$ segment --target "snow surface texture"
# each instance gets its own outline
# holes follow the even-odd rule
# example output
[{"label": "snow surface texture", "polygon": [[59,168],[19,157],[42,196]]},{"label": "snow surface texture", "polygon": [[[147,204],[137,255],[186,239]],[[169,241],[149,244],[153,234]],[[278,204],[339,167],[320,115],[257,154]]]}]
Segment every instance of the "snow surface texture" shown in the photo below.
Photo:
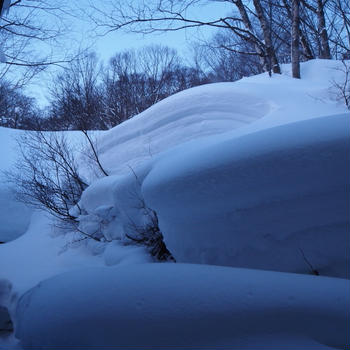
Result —
[{"label": "snow surface texture", "polygon": [[41,283],[22,297],[19,302],[17,312],[18,323],[16,333],[24,348],[49,349],[53,346],[80,348],[106,346],[113,348],[161,349],[183,349],[189,347],[217,349],[227,348],[234,349],[325,349],[334,348],[345,349],[347,338],[347,319],[349,315],[349,300],[350,286],[347,280],[273,272],[199,265],[167,264],[145,264],[123,267],[86,269],[57,276]]}]

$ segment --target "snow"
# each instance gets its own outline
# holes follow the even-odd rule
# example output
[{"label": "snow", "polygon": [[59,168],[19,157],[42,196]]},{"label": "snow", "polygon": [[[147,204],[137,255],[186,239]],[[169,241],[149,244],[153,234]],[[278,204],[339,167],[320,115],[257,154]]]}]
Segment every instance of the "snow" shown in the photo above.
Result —
[{"label": "snow", "polygon": [[29,225],[31,216],[32,214],[32,210],[26,206],[16,200],[12,191],[5,187],[0,185],[0,220],[1,224],[0,229],[0,242],[7,242],[15,239],[24,233],[27,229]]},{"label": "snow", "polygon": [[17,307],[18,324],[16,334],[25,348],[49,349],[53,346],[81,348],[94,346],[99,347],[150,349],[183,349],[184,347],[246,349],[258,348],[281,349],[305,348],[312,349],[345,348],[347,340],[346,320],[349,316],[349,300],[350,284],[347,280],[273,272],[199,265],[168,264],[143,264],[126,267],[102,268],[91,268],[59,275],[43,282],[22,296]]},{"label": "snow", "polygon": [[222,140],[218,138],[217,143],[207,146],[201,142],[192,141],[191,150],[185,144],[160,156],[143,182],[142,191],[147,204],[157,212],[160,226],[168,248],[179,262],[199,263],[257,268],[272,270],[306,273],[311,270],[301,254],[300,248],[313,266],[323,275],[345,277],[347,273],[349,244],[347,236],[349,204],[348,197],[350,175],[348,167],[350,152],[348,114],[313,119],[272,128],[240,137]]},{"label": "snow", "polygon": [[[135,222],[141,227],[144,215],[138,202],[143,199],[146,205],[157,212],[166,245],[178,262],[185,262],[268,269],[291,272],[310,273],[314,269],[324,275],[346,277],[348,260],[346,254],[349,244],[346,239],[349,206],[346,195],[349,184],[347,161],[349,157],[349,136],[348,114],[336,114],[346,108],[328,94],[334,80],[341,81],[340,62],[316,60],[302,65],[303,80],[293,79],[287,75],[274,75],[271,79],[264,74],[232,83],[213,84],[184,91],[165,100],[131,120],[101,135],[102,158],[113,175],[95,182],[84,192],[80,206],[96,219],[95,211],[104,206],[113,207],[114,217],[102,231],[107,238],[123,239]],[[217,105],[220,112],[223,98],[230,99],[231,122],[236,118],[235,110],[243,112],[247,101],[253,101],[251,108],[261,116],[253,122],[241,124],[239,128],[211,129],[210,124],[214,108],[200,120],[193,101],[199,102],[198,110],[202,112],[202,104],[207,100],[213,107],[219,96],[212,91],[219,91],[222,98]],[[162,150],[152,147],[154,154],[148,154],[147,136],[163,145]],[[182,130],[174,133],[174,123],[182,123]],[[207,136],[201,134],[203,122],[208,130]],[[256,100],[265,108],[258,110]],[[160,135],[157,125],[163,126]],[[127,148],[130,142],[134,145],[132,149]],[[192,125],[186,124],[188,117]],[[227,108],[225,116],[230,114]]]},{"label": "snow", "polygon": [[[120,242],[116,241],[109,244],[92,241],[82,241],[86,244],[74,244],[75,240],[82,239],[76,235],[57,233],[56,229],[51,227],[52,221],[41,212],[38,212],[34,214],[29,228],[25,234],[19,238],[15,240],[0,246],[0,262],[1,270],[0,281],[10,281],[8,293],[4,293],[4,297],[11,292],[13,296],[21,295],[27,290],[33,287],[41,281],[63,272],[93,266],[111,266],[117,264],[128,265],[126,264],[146,263],[151,261],[146,251],[143,247],[137,247],[133,246],[127,247],[123,246]],[[7,301],[2,304],[12,308],[15,300]]]},{"label": "snow", "polygon": [[242,79],[236,82],[208,84],[183,91],[167,98],[131,119],[106,132],[102,132],[98,141],[101,160],[103,165],[108,169],[109,173],[120,174],[130,173],[129,165],[135,169],[141,164],[152,159],[155,155],[182,143],[199,138],[205,138],[206,142],[210,142],[210,135],[222,135],[230,131],[232,135],[240,135],[297,121],[348,112],[343,102],[338,100],[333,81],[342,82],[344,75],[341,71],[342,65],[341,61],[327,60],[313,60],[301,64],[301,72],[303,79],[294,79],[290,77],[290,65],[283,65],[284,75],[274,75],[270,79],[267,73]]},{"label": "snow", "polygon": [[[269,103],[252,94],[241,93],[233,83],[221,83],[205,85],[186,90],[169,97],[146,110],[135,117],[108,131],[101,137],[99,148],[103,165],[108,164],[110,172],[126,172],[130,171],[125,166],[127,162],[133,167],[137,165],[145,159],[151,158],[156,154],[183,142],[196,138],[224,132],[229,130],[238,128],[250,123],[265,115],[270,109]],[[237,104],[236,109],[232,109],[233,102]]]},{"label": "snow", "polygon": [[[13,170],[18,159],[20,150],[19,150],[17,142],[25,132],[22,130],[16,130],[0,127],[0,147],[1,151],[0,166],[0,242],[9,242],[24,234],[29,226],[31,217],[34,211],[32,207],[29,207],[18,201],[15,197],[13,185],[8,184],[5,172]],[[65,136],[72,148],[81,159],[85,159],[86,155],[81,152],[82,144],[83,146],[85,141],[82,132],[70,131],[64,133]],[[94,137],[94,133],[92,133],[91,137]]]},{"label": "snow", "polygon": [[19,136],[22,132],[18,130],[14,130],[0,127],[0,149],[2,150],[1,154],[0,169],[0,242],[5,242],[10,241],[18,237],[25,232],[29,225],[31,216],[33,211],[29,208],[16,200],[12,191],[7,183],[5,183],[4,176],[2,176],[2,172],[10,170],[14,163],[14,162],[17,157],[16,143],[15,138]]},{"label": "snow", "polygon": [[[97,133],[101,162],[111,175],[98,180],[83,155],[80,159],[80,171],[92,183],[83,194],[80,204],[84,214],[79,216],[80,228],[90,234],[98,234],[102,241],[85,240],[77,233],[63,233],[52,227],[53,219],[40,212],[34,212],[17,202],[1,177],[0,188],[0,241],[8,242],[0,245],[0,320],[5,324],[8,310],[22,345],[35,348],[55,346],[104,346],[176,347],[190,346],[243,349],[325,349],[344,348],[349,289],[346,256],[350,246],[346,236],[349,225],[349,168],[349,135],[348,112],[337,96],[333,81],[342,82],[341,62],[314,59],[301,65],[302,80],[291,79],[289,65],[282,67],[284,75],[270,77],[265,74],[230,83],[211,84],[187,90],[166,99],[126,122],[108,131]],[[179,263],[149,264],[154,261],[144,247],[131,244],[125,237],[150,223],[147,208],[155,210],[168,248]],[[13,138],[21,131],[0,128],[0,170],[8,170],[18,157]],[[22,348],[11,334],[5,339],[0,333],[0,348]],[[76,133],[68,133],[70,143],[78,144],[82,139]],[[310,276],[314,268],[321,276]],[[77,208],[71,208],[72,215],[77,215]]]}]

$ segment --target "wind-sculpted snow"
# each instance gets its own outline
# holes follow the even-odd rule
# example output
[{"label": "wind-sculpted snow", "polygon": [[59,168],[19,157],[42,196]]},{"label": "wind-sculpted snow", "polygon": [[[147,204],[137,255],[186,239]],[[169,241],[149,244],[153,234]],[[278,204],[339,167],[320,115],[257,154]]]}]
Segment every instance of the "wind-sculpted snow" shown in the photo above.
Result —
[{"label": "wind-sculpted snow", "polygon": [[317,270],[320,274],[345,277],[347,272],[349,244],[347,237],[349,224],[349,205],[348,198],[350,177],[348,163],[350,155],[350,131],[348,115],[344,114],[305,121],[273,128],[231,139],[219,140],[208,147],[201,144],[197,147],[194,140],[190,148],[185,144],[164,154],[158,158],[143,183],[143,194],[148,205],[158,213],[160,226],[168,248],[179,262],[214,264],[306,273]]},{"label": "wind-sculpted snow", "polygon": [[[247,78],[234,83],[213,84],[189,90],[166,99],[133,119],[102,135],[102,155],[113,176],[95,182],[84,193],[80,205],[95,219],[98,211],[106,206],[113,207],[114,217],[103,230],[107,238],[122,239],[134,224],[142,226],[143,214],[138,202],[143,199],[146,205],[157,212],[160,226],[168,248],[178,261],[267,269],[345,277],[347,264],[346,255],[347,248],[346,229],[349,222],[347,214],[349,207],[347,197],[349,174],[346,164],[349,157],[349,135],[348,114],[336,115],[336,111],[344,111],[345,107],[329,93],[333,79],[342,80],[338,70],[339,62],[317,60],[301,65],[306,78],[300,81],[283,75],[269,78],[265,75]],[[213,121],[214,115],[208,114],[204,123],[211,135],[201,136],[198,119],[205,109],[197,102],[207,100],[220,111],[223,104],[231,109],[233,118],[238,118],[234,111],[239,111],[245,119],[248,109],[261,116],[254,121],[235,129],[229,127],[219,132],[205,123]],[[154,154],[144,145],[145,135],[154,135],[154,141],[165,145]],[[153,134],[151,126],[161,125],[162,134],[155,129]],[[173,128],[176,119],[182,129]],[[186,118],[197,122],[190,125]],[[192,140],[188,141],[187,135],[192,135]],[[330,116],[321,117],[329,112]]]},{"label": "wind-sculpted snow", "polygon": [[169,97],[129,120],[102,134],[98,141],[102,162],[109,172],[115,174],[126,174],[130,173],[129,165],[134,169],[150,160],[157,154],[188,141],[201,138],[210,143],[207,136],[229,134],[240,135],[297,121],[335,114],[345,113],[346,109],[343,101],[339,100],[338,92],[334,87],[334,81],[342,83],[344,79],[344,75],[340,70],[342,66],[341,62],[328,60],[313,60],[302,64],[301,68],[304,79],[293,79],[290,75],[290,64],[283,67],[286,74],[280,75],[276,74],[270,79],[267,73],[243,79],[236,82],[210,84],[197,87],[186,90]]},{"label": "wind-sculpted snow", "polygon": [[267,114],[270,109],[269,101],[260,98],[254,93],[241,92],[233,83],[220,83],[206,85],[186,90],[169,97],[153,106],[140,114],[105,133],[101,136],[99,149],[101,153],[102,162],[108,165],[110,172],[129,172],[126,163],[134,167],[157,154],[181,143],[201,137],[225,132],[236,129],[251,123]]},{"label": "wind-sculpted snow", "polygon": [[341,279],[209,266],[166,264],[149,264],[109,268],[92,268],[60,275],[42,282],[23,296],[19,302],[17,312],[18,320],[16,334],[25,348],[50,349],[54,346],[67,348],[108,347],[112,349],[130,348],[145,349],[182,349],[186,348],[235,349],[315,349],[346,348],[347,326],[346,320],[349,316],[349,301],[347,297],[350,290],[349,282]]}]

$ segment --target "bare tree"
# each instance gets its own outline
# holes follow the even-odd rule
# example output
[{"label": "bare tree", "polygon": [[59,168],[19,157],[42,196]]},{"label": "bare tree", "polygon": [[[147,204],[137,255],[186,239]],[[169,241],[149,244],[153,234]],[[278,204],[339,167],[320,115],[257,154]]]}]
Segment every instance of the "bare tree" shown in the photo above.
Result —
[{"label": "bare tree", "polygon": [[[261,4],[258,0],[254,1],[254,6],[259,13],[252,15],[258,17],[261,26],[258,30],[253,26],[249,17],[250,8],[240,0],[216,0],[233,4],[232,10],[238,10],[238,13],[234,13],[215,20],[208,21],[197,19],[197,17],[188,15],[189,9],[194,8],[200,4],[201,0],[190,0],[186,1],[172,0],[155,0],[142,5],[129,1],[116,1],[109,5],[108,11],[104,8],[100,2],[99,5],[92,5],[94,21],[100,27],[104,28],[104,34],[124,28],[133,32],[147,34],[162,31],[173,31],[182,30],[186,28],[198,28],[204,26],[208,26],[219,29],[231,31],[232,35],[236,35],[252,44],[255,50],[254,54],[260,57],[264,70],[269,71],[271,67],[274,72],[279,73],[279,66],[274,47],[271,38],[271,31]],[[269,59],[271,63],[269,66]]]},{"label": "bare tree", "polygon": [[9,6],[9,11],[1,16],[0,33],[0,45],[2,49],[2,62],[0,65],[0,79],[5,77],[14,81],[16,87],[21,86],[26,83],[37,74],[52,65],[61,65],[72,60],[74,55],[68,55],[68,48],[62,49],[62,41],[69,32],[69,26],[73,21],[73,12],[69,3],[65,0],[59,2],[52,0],[32,0],[28,1],[14,0]]},{"label": "bare tree", "polygon": [[[317,50],[317,57],[325,59],[330,59],[332,58],[329,33],[332,32],[332,40],[333,44],[338,45],[337,42],[341,35],[339,37],[339,29],[343,34],[344,28],[339,28],[339,20],[342,16],[341,9],[343,9],[343,0],[340,0],[341,5],[340,7],[336,6],[335,1],[331,0],[301,0],[302,7],[304,10],[301,19],[302,24],[304,24],[312,37]],[[338,38],[334,38],[334,34],[338,32]]]},{"label": "bare tree", "polygon": [[[209,41],[207,43],[195,46],[193,51],[195,65],[207,78],[207,82],[212,82],[235,81],[247,76],[255,75],[263,72],[261,63],[257,55],[248,55],[240,52],[254,52],[254,48],[251,43],[244,41],[239,38],[233,36],[228,32],[224,32],[220,31]],[[231,50],[232,47],[236,49]]]},{"label": "bare tree", "polygon": [[64,71],[54,78],[50,88],[51,95],[50,112],[50,122],[55,130],[80,130],[107,129],[107,125],[103,118],[102,101],[102,97],[99,85],[101,70],[99,66],[97,57],[95,53],[88,53],[71,62],[64,70]]},{"label": "bare tree", "polygon": [[263,35],[265,45],[266,49],[266,54],[268,58],[269,65],[268,70],[272,70],[275,74],[276,73],[280,74],[281,72],[279,64],[277,57],[276,52],[273,45],[272,38],[271,26],[269,24],[268,20],[265,15],[264,10],[260,1],[261,0],[252,0],[256,11],[257,16],[259,20]]},{"label": "bare tree", "polygon": [[21,89],[17,88],[13,88],[12,84],[3,79],[0,83],[0,126],[13,128],[17,129],[36,130],[41,121],[39,108],[36,105],[34,99],[25,95]]},{"label": "bare tree", "polygon": [[176,51],[165,46],[153,45],[136,50],[128,50],[114,55],[111,60],[103,80],[103,88],[102,92],[104,104],[103,108],[104,112],[104,119],[109,126],[113,126],[122,122],[132,117],[161,100],[170,95],[187,88],[202,84],[206,81],[204,76],[194,68],[183,65]]},{"label": "bare tree", "polygon": [[[302,29],[300,25],[300,0],[298,5],[299,19],[299,26],[298,24],[299,31],[300,43],[302,50],[302,56],[303,54],[305,60],[308,60],[316,58],[315,57],[312,47],[307,34]],[[290,20],[293,23],[293,13],[291,4],[289,0],[282,0],[282,4],[286,13],[286,15]],[[292,25],[292,32],[293,30],[293,24]]]},{"label": "bare tree", "polygon": [[[220,33],[230,33],[235,40],[226,41],[230,45],[222,45],[218,48],[249,56],[256,55],[263,70],[269,72],[280,73],[280,63],[287,63],[292,61],[291,52],[293,48],[293,59],[298,60],[296,55],[299,51],[299,60],[306,60],[314,58],[332,58],[332,54],[339,58],[344,58],[350,56],[349,37],[350,29],[350,7],[349,2],[342,0],[300,0],[298,7],[292,2],[285,0],[211,0],[217,2],[224,2],[232,6],[232,10],[229,15],[206,21],[200,14],[199,7],[207,2],[203,0],[152,0],[145,2],[137,2],[126,0],[109,2],[101,0],[98,4],[91,5],[94,12],[90,14],[99,28],[103,28],[104,34],[123,29],[133,32],[146,34],[164,31],[174,31],[204,27],[216,28]],[[295,16],[298,8],[299,26]],[[243,40],[248,45],[242,46]]]},{"label": "bare tree", "polygon": [[328,0],[317,0],[317,4],[316,11],[318,22],[318,30],[320,38],[321,45],[321,49],[320,58],[330,59],[331,57],[330,49],[329,45],[328,34],[326,27],[326,24],[324,7],[327,1]]},{"label": "bare tree", "polygon": [[300,80],[300,66],[299,43],[300,39],[299,30],[300,21],[299,10],[300,0],[292,0],[292,39],[291,48],[292,72],[292,76],[295,78],[299,78]]},{"label": "bare tree", "polygon": [[333,86],[335,89],[336,96],[335,96],[337,100],[339,100],[343,101],[348,109],[350,110],[350,61],[348,60],[343,60],[342,62],[342,66],[336,69],[341,72],[344,77],[343,81],[339,81],[333,80]]},{"label": "bare tree", "polygon": [[[78,217],[82,212],[79,206],[79,201],[83,192],[88,186],[79,173],[77,157],[81,156],[77,141],[73,142],[71,138],[69,140],[67,133],[61,132],[50,132],[37,131],[33,132],[26,132],[19,137],[17,141],[20,155],[14,169],[5,173],[5,177],[14,189],[17,199],[22,202],[35,208],[41,209],[48,212],[57,219],[58,227],[67,227],[79,232],[86,237],[100,241],[100,231],[93,234],[85,232],[79,229],[79,224]],[[86,135],[88,142],[85,146],[83,152],[93,150],[95,164],[102,166],[97,154],[96,147],[92,142],[90,136]],[[70,210],[75,207],[74,213]]]},{"label": "bare tree", "polygon": [[326,5],[327,5],[326,12],[327,18],[330,19],[329,31],[329,41],[331,45],[332,55],[337,59],[350,59],[350,2],[342,0],[329,0]]}]

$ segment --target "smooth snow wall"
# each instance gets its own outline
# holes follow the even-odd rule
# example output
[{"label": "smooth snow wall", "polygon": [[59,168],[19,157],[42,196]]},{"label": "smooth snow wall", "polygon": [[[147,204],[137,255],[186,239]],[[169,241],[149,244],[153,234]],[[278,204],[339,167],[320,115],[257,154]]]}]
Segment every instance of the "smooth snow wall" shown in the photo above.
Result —
[{"label": "smooth snow wall", "polygon": [[345,277],[347,273],[349,241],[347,237],[349,224],[349,122],[348,115],[344,114],[294,123],[238,137],[219,139],[216,144],[185,144],[161,155],[143,182],[142,191],[147,204],[158,213],[160,227],[163,233],[167,247],[179,262],[212,264],[294,272],[311,273],[309,263],[322,275]]}]

